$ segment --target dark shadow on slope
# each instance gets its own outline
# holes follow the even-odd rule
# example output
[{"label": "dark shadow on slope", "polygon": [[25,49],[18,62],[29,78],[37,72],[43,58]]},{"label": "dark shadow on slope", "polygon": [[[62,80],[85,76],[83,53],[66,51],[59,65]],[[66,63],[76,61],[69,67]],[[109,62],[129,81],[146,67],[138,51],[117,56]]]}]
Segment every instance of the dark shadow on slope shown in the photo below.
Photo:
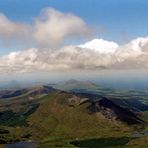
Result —
[{"label": "dark shadow on slope", "polygon": [[28,124],[26,120],[28,116],[35,112],[39,106],[39,104],[33,104],[29,107],[28,108],[28,109],[22,112],[15,112],[11,110],[7,110],[7,111],[0,112],[0,125],[5,126],[15,126],[13,127],[18,126],[28,126]]},{"label": "dark shadow on slope", "polygon": [[142,120],[132,111],[126,108],[124,108],[116,104],[110,100],[104,97],[100,100],[95,102],[92,102],[92,103],[89,107],[90,110],[95,113],[95,112],[99,112],[107,118],[112,120],[113,119],[119,120],[124,122],[130,125],[135,124],[145,124],[146,122]]},{"label": "dark shadow on slope", "polygon": [[69,143],[71,144],[78,147],[93,148],[100,148],[115,147],[119,147],[124,146],[129,142],[131,138],[127,137],[121,137],[117,138],[111,137],[110,138],[106,138],[92,139],[80,140],[76,140]]},{"label": "dark shadow on slope", "polygon": [[118,105],[128,107],[135,111],[148,111],[148,105],[146,104],[144,104],[140,101],[136,99],[121,99],[111,98],[111,100],[118,104]]}]

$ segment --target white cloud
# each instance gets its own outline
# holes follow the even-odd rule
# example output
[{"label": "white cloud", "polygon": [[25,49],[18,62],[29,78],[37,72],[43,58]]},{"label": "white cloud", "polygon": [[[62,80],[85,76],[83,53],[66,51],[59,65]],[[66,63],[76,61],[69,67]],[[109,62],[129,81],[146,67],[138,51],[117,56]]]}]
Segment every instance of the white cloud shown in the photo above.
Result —
[{"label": "white cloud", "polygon": [[51,8],[47,8],[49,9],[45,9],[41,17],[37,18],[36,17],[35,24],[34,36],[38,43],[42,45],[43,46],[48,45],[56,45],[62,42],[65,38],[74,37],[86,36],[88,35],[90,30],[89,29],[86,24],[81,18],[70,13],[67,14],[63,13]]},{"label": "white cloud", "polygon": [[[16,44],[24,42],[25,44],[32,43],[37,48],[30,48],[25,50],[21,50],[16,52],[12,52],[7,55],[0,57],[0,73],[19,73],[43,71],[47,71],[49,72],[54,71],[77,70],[97,70],[101,68],[112,69],[148,69],[148,37],[135,39],[124,45],[119,45],[112,41],[108,41],[101,39],[95,39],[89,42],[79,45],[64,46],[66,47],[56,49],[56,45],[60,44],[67,39],[75,37],[86,36],[88,35],[90,30],[84,21],[79,17],[69,13],[63,13],[51,8],[48,8],[43,11],[40,16],[36,18],[32,24],[27,24],[15,22],[12,21],[2,14],[0,14],[0,44]],[[52,48],[54,45],[54,49]]]},{"label": "white cloud", "polygon": [[148,46],[147,47],[148,43],[148,37],[142,38],[143,37],[135,39],[128,43],[124,45],[120,46],[120,47],[116,54],[120,57],[121,60],[123,57],[123,61],[125,58],[135,58],[139,56],[147,50],[148,50],[147,48]]},{"label": "white cloud", "polygon": [[[147,53],[148,38],[138,38],[124,45],[120,46],[117,47],[117,44],[112,42],[102,40],[103,44],[108,43],[102,47],[107,47],[102,49],[100,45],[95,45],[96,49],[94,51],[94,46],[87,48],[82,48],[83,45],[74,46],[68,46],[61,48],[57,50],[47,49],[38,49],[34,48],[22,51],[14,52],[0,58],[0,72],[25,72],[42,71],[46,71],[50,72],[54,71],[77,70],[98,70],[103,68],[114,69],[147,69],[148,67],[148,51]],[[108,52],[108,50],[112,45],[116,45],[114,49],[111,49],[115,52]],[[104,52],[101,51],[103,50]]]},{"label": "white cloud", "polygon": [[107,53],[105,54],[111,53],[115,53],[115,52],[119,46],[117,43],[108,41],[101,39],[95,39],[91,41],[81,45],[79,45],[79,47],[84,48],[91,49],[95,51],[101,53],[99,54]]},{"label": "white cloud", "polygon": [[20,42],[24,41],[23,42],[29,41],[31,32],[31,30],[30,26],[26,24],[13,22],[7,18],[7,17],[0,13],[0,43],[7,46],[20,41]]},{"label": "white cloud", "polygon": [[0,15],[0,43],[6,46],[14,44],[24,43],[24,45],[26,45],[30,44],[35,46],[36,45],[44,46],[45,47],[49,47],[54,46],[63,42],[64,40],[75,37],[83,37],[87,36],[90,32],[90,30],[86,24],[81,18],[70,13],[63,13],[52,8],[47,8],[42,12],[40,16],[35,18],[34,20],[35,21],[30,24],[28,24],[17,22],[12,21],[8,19],[5,15],[1,14]]},{"label": "white cloud", "polygon": [[143,38],[141,37],[136,39],[135,39],[128,43],[119,47],[115,55],[116,55],[117,59],[117,63],[116,61],[113,65],[110,65],[115,68],[122,69],[147,69],[148,67],[148,37]]}]

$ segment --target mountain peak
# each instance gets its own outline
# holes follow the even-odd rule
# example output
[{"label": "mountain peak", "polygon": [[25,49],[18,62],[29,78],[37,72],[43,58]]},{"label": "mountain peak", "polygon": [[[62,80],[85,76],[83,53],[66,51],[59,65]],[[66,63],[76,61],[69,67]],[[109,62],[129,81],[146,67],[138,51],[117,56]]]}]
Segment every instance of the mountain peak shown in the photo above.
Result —
[{"label": "mountain peak", "polygon": [[75,80],[71,79],[73,80],[69,80],[65,82],[61,82],[56,84],[53,86],[54,88],[66,91],[83,90],[96,90],[102,88],[102,86],[100,86],[92,82],[88,81],[81,81]]},{"label": "mountain peak", "polygon": [[69,80],[64,83],[69,84],[74,83],[78,83],[78,80],[72,79]]}]

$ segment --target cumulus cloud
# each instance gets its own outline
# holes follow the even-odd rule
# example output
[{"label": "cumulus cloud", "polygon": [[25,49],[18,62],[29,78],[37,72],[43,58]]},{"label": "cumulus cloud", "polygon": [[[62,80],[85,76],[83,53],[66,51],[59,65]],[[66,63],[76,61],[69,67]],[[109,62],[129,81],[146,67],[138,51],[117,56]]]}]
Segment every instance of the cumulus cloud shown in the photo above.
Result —
[{"label": "cumulus cloud", "polygon": [[21,23],[17,23],[13,22],[7,18],[7,17],[0,13],[0,43],[7,46],[8,44],[12,45],[10,44],[16,43],[16,39],[18,41],[29,41],[30,36],[31,32],[31,29],[29,25]]},{"label": "cumulus cloud", "polygon": [[95,66],[105,65],[109,64],[111,62],[110,59],[111,57],[109,56],[105,58],[95,52],[94,52],[89,49],[83,49],[78,47],[72,46],[68,46],[57,50],[45,49],[34,49],[36,48],[26,50],[24,51],[13,52],[7,55],[0,58],[0,72],[17,72],[21,73],[24,72],[43,71],[60,71],[71,70],[90,69],[94,69],[97,67]]},{"label": "cumulus cloud", "polygon": [[[86,43],[84,45],[68,46],[61,48],[57,50],[53,50],[48,48],[46,49],[42,49],[32,48],[27,50],[15,52],[11,52],[11,53],[0,58],[0,72],[18,72],[20,73],[25,72],[42,71],[46,71],[50,72],[54,71],[77,70],[98,70],[103,68],[110,69],[142,69],[140,68],[147,69],[148,67],[148,54],[147,50],[148,38],[138,38],[126,44],[121,46],[116,43],[111,42],[103,40],[104,39],[96,39]],[[96,42],[96,45],[91,47],[90,44],[94,45]],[[89,45],[88,47],[85,45]]]},{"label": "cumulus cloud", "polygon": [[34,20],[35,21],[30,24],[28,24],[17,22],[12,21],[8,19],[5,15],[1,14],[0,15],[0,40],[1,44],[6,45],[6,46],[11,43],[13,44],[20,43],[24,42],[26,44],[30,43],[34,45],[38,45],[46,47],[49,47],[54,46],[60,43],[61,43],[68,38],[81,37],[87,36],[90,32],[90,30],[86,24],[81,18],[70,13],[63,13],[52,8],[47,8],[42,12],[40,16],[35,18]]},{"label": "cumulus cloud", "polygon": [[81,18],[70,13],[66,14],[63,13],[55,10],[56,9],[48,8],[50,9],[45,9],[42,15],[38,18],[36,18],[34,26],[35,26],[34,31],[34,37],[37,41],[37,42],[43,46],[48,45],[55,45],[61,43],[65,38],[74,37],[86,36],[88,35],[90,30],[89,29],[86,24]]},{"label": "cumulus cloud", "polygon": [[106,53],[104,54],[110,53],[108,54],[113,53],[117,50],[117,48],[120,46],[118,44],[114,42],[108,41],[101,39],[95,39],[91,41],[84,44],[78,46],[78,47],[83,48],[85,48],[93,50],[100,53],[101,54]]},{"label": "cumulus cloud", "polygon": [[116,53],[115,53],[117,58],[117,62],[116,62],[112,65],[111,66],[115,68],[122,69],[147,69],[148,67],[148,37],[143,38],[141,37],[136,39],[135,39],[128,43],[124,45],[120,46]]},{"label": "cumulus cloud", "polygon": [[10,21],[7,17],[0,13],[0,43],[2,46],[2,43],[6,45],[13,43],[16,44],[24,42],[26,44],[31,43],[35,48],[30,48],[25,50],[15,51],[8,54],[0,57],[0,73],[26,73],[31,72],[46,71],[50,72],[54,71],[77,70],[90,70],[111,69],[148,69],[148,37],[134,39],[128,43],[121,45],[112,41],[108,41],[101,39],[95,39],[86,43],[79,45],[71,45],[59,48],[55,45],[58,45],[67,39],[76,37],[80,37],[89,35],[90,30],[86,24],[81,18],[70,13],[63,13],[51,8],[48,8],[43,11],[40,16],[35,18],[33,24],[28,24]]}]

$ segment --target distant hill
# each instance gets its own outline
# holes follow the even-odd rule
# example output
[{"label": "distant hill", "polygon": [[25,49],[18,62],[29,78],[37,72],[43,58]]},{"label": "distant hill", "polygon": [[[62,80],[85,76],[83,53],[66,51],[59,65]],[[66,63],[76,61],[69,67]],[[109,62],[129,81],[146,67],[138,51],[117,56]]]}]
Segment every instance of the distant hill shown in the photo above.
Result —
[{"label": "distant hill", "polygon": [[62,82],[58,83],[51,86],[57,89],[68,91],[75,91],[80,90],[78,91],[82,90],[80,91],[84,90],[88,90],[90,91],[93,90],[98,90],[102,88],[103,88],[103,87],[93,83],[89,81],[84,81],[72,80],[68,80],[70,81]]},{"label": "distant hill", "polygon": [[148,109],[148,102],[147,98],[148,94],[148,91],[127,90],[121,89],[116,89],[110,88],[100,85],[98,85],[89,81],[83,81],[73,80],[69,80],[69,81],[57,83],[58,84],[49,85],[56,89],[57,89],[74,93],[82,93],[89,95],[93,94],[93,99],[95,95],[109,98],[111,100],[120,106],[129,108],[133,110],[138,112],[143,111],[147,111]]},{"label": "distant hill", "polygon": [[55,89],[51,87],[47,86],[36,86],[32,87],[21,89],[4,90],[1,90],[0,93],[0,99],[7,99],[25,96],[34,97],[39,97],[46,94],[50,94],[49,93],[54,91]]}]

